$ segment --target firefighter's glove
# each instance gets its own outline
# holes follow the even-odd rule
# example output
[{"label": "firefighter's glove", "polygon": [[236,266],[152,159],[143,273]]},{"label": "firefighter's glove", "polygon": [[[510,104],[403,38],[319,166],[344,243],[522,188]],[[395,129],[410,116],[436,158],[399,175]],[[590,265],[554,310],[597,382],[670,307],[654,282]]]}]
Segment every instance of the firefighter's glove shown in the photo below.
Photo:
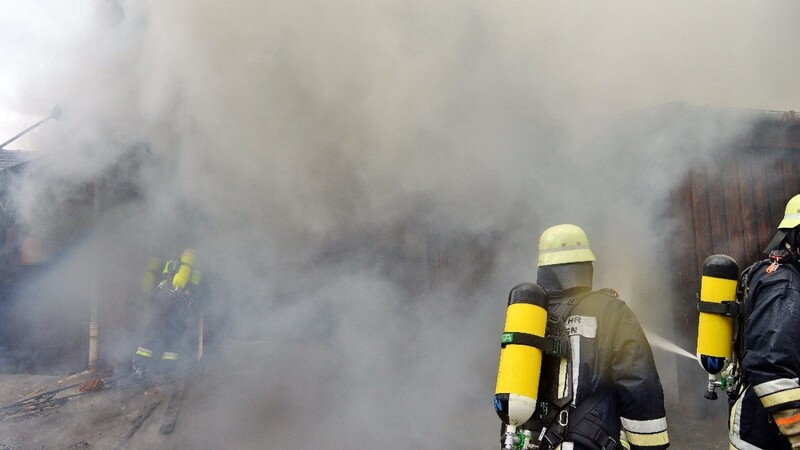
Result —
[{"label": "firefighter's glove", "polygon": [[776,425],[777,424],[782,435],[788,439],[791,445],[793,450],[800,450],[800,408],[795,408],[786,410],[774,412],[773,415]]}]

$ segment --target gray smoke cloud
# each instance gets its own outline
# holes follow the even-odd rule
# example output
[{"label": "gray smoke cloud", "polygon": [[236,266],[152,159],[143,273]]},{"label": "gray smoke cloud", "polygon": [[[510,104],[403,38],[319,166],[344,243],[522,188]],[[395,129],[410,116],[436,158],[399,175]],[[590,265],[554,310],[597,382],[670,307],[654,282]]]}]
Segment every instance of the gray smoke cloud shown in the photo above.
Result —
[{"label": "gray smoke cloud", "polygon": [[[485,448],[496,445],[499,423],[491,405],[507,291],[517,282],[534,279],[537,236],[550,225],[569,221],[585,227],[597,255],[595,285],[616,287],[648,328],[669,338],[672,331],[664,253],[670,224],[660,219],[671,189],[681,183],[686,169],[745,128],[746,121],[733,110],[693,109],[679,102],[717,107],[789,110],[799,105],[797,9],[789,2],[754,3],[638,2],[575,5],[561,2],[322,2],[241,1],[224,5],[207,1],[119,1],[81,2],[74,33],[38,48],[42,66],[28,74],[21,90],[54,99],[64,107],[64,117],[28,139],[41,156],[14,199],[28,229],[45,236],[65,233],[59,221],[70,213],[69,194],[129,158],[139,161],[129,176],[140,192],[137,200],[104,210],[96,223],[25,298],[38,312],[27,320],[56,324],[59,313],[84,314],[93,282],[102,304],[104,352],[124,361],[137,334],[138,282],[149,254],[161,251],[173,258],[187,242],[197,246],[200,264],[214,277],[209,316],[219,318],[217,366],[229,368],[235,382],[211,388],[185,442],[242,448],[355,448]],[[668,398],[675,395],[668,383],[676,377],[671,355],[658,354]]]}]

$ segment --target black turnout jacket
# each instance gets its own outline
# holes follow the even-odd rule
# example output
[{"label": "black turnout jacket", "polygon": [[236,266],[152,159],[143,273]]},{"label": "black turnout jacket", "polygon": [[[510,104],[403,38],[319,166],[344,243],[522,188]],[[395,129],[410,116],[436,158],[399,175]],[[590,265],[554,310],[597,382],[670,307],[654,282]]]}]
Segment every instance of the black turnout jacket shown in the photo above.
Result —
[{"label": "black turnout jacket", "polygon": [[792,448],[787,439],[781,435],[772,418],[774,412],[800,407],[800,386],[797,381],[800,376],[800,272],[796,266],[788,263],[771,265],[769,259],[756,263],[744,272],[747,276],[746,284],[748,288],[744,307],[745,317],[742,354],[741,358],[742,394],[731,407],[729,422],[729,437],[732,448],[743,450],[779,450]]},{"label": "black turnout jacket", "polygon": [[[568,292],[560,298],[550,297],[550,313],[563,317],[570,344],[570,365],[552,357],[546,358],[542,376],[548,374],[549,382],[543,383],[542,388],[550,392],[540,393],[548,398],[571,397],[571,412],[584,401],[597,402],[583,419],[603,429],[607,435],[615,440],[614,448],[623,449],[623,442],[632,450],[659,450],[669,447],[663,391],[649,343],[632,310],[610,289],[587,292]],[[595,436],[589,436],[571,423],[560,449],[602,449]]]}]

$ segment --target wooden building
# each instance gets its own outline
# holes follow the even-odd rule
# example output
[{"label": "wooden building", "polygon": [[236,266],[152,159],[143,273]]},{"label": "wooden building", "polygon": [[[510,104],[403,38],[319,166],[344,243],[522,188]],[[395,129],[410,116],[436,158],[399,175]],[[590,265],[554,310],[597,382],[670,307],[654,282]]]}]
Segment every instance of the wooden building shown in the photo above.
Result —
[{"label": "wooden building", "polygon": [[[680,187],[673,192],[670,215],[674,221],[670,260],[674,262],[673,281],[677,294],[673,304],[675,331],[679,346],[693,351],[696,345],[698,314],[696,307],[700,285],[702,265],[707,257],[714,254],[727,254],[737,261],[740,271],[756,260],[765,258],[763,251],[773,236],[783,215],[787,201],[800,192],[800,120],[795,112],[767,114],[756,122],[751,132],[729,146],[720,150],[710,162],[695,166],[687,175]],[[705,386],[689,376],[681,376],[679,390],[682,403],[694,405],[693,410],[700,412],[707,409],[703,394]],[[696,363],[686,360],[679,362],[678,374],[705,374]],[[727,413],[727,408],[715,404],[714,411]]]},{"label": "wooden building", "polygon": [[0,325],[0,373],[9,372],[45,373],[51,370],[75,372],[85,369],[88,341],[86,325],[89,321],[88,300],[86,312],[81,308],[73,308],[58,316],[59,326],[70,331],[49,337],[55,326],[43,321],[42,329],[37,332],[42,339],[31,339],[32,323],[39,323],[40,316],[53,317],[51,312],[44,314],[34,308],[26,311],[21,321],[19,310],[24,301],[20,296],[28,284],[57,264],[72,247],[83,238],[105,209],[135,199],[138,193],[134,182],[141,158],[146,152],[140,148],[134,148],[122,156],[119,162],[90,181],[69,186],[59,193],[63,200],[63,214],[58,216],[58,222],[52,224],[46,236],[39,236],[19,223],[13,203],[14,184],[28,171],[34,170],[45,156],[34,158],[34,153],[0,150],[0,228],[3,238],[3,245],[0,254]]}]

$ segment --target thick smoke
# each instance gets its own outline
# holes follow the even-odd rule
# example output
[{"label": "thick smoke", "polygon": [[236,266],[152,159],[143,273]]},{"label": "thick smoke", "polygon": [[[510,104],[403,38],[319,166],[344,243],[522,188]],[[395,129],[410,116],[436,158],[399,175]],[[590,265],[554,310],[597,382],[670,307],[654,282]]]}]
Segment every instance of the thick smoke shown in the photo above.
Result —
[{"label": "thick smoke", "polygon": [[[797,10],[778,2],[775,10],[744,2],[720,4],[633,2],[576,5],[557,2],[245,1],[227,4],[205,1],[117,1],[81,2],[73,33],[38,49],[42,67],[30,68],[21,89],[61,103],[65,116],[27,140],[40,154],[39,163],[16,192],[21,219],[33,233],[56,235],[78,189],[132,157],[138,165],[127,175],[137,188],[138,197],[117,207],[105,203],[93,226],[26,297],[41,313],[27,316],[52,324],[59,311],[85,312],[92,287],[101,301],[104,350],[117,362],[127,359],[141,302],[136,289],[148,255],[161,251],[173,258],[183,245],[193,244],[213,282],[209,321],[217,325],[212,365],[230,370],[230,381],[210,386],[186,441],[238,448],[487,448],[496,444],[499,422],[491,406],[506,293],[515,282],[535,279],[536,243],[541,230],[556,223],[573,222],[585,227],[598,257],[595,284],[617,288],[649,329],[668,337],[672,331],[663,254],[670,225],[660,220],[664,203],[689,166],[742,129],[738,116],[694,113],[683,104],[788,110],[800,104],[796,83],[798,42]],[[666,385],[675,378],[673,356],[658,353]]]}]

